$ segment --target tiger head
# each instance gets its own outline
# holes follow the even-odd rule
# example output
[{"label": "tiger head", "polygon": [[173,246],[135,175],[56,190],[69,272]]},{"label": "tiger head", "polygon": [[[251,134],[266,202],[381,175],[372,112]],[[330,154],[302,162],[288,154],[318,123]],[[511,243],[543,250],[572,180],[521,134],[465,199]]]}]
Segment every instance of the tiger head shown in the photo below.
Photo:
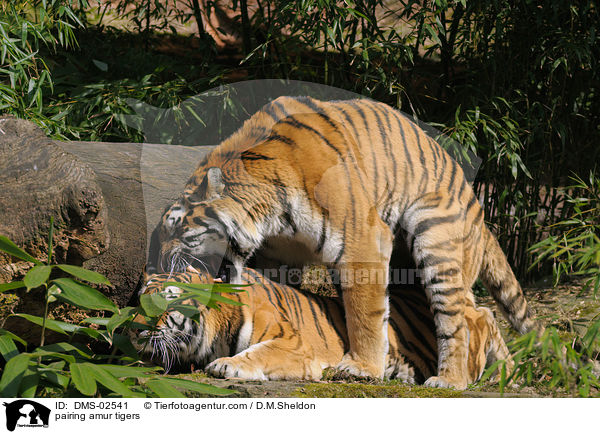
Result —
[{"label": "tiger head", "polygon": [[[211,332],[211,309],[191,299],[182,300],[182,304],[188,304],[198,310],[198,317],[195,321],[185,316],[177,310],[170,310],[162,314],[154,324],[149,324],[145,317],[140,314],[136,315],[129,330],[129,335],[134,348],[140,353],[160,362],[168,372],[175,363],[195,362],[204,359],[210,354],[214,336]],[[200,273],[189,266],[186,272],[167,274],[154,274],[147,277],[147,281],[138,294],[144,294],[163,293],[168,301],[179,297],[182,293],[181,289],[174,285],[165,285],[166,282],[194,283],[207,284],[214,283],[214,279],[206,273]]]},{"label": "tiger head", "polygon": [[151,247],[151,257],[148,269],[152,272],[161,272],[176,273],[185,271],[188,266],[192,266],[226,282],[234,280],[240,273],[244,260],[244,255],[230,235],[231,231],[228,227],[232,221],[226,214],[227,207],[224,203],[226,199],[223,194],[225,186],[221,169],[216,167],[211,167],[207,171],[201,183],[195,186],[191,183],[181,197],[165,211],[153,236]]}]

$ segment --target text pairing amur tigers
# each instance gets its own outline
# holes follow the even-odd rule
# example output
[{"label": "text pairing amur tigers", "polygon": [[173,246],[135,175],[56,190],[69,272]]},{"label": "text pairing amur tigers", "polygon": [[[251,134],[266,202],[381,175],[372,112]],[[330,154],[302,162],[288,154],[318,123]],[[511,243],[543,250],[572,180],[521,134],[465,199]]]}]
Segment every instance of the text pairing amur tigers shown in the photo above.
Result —
[{"label": "text pairing amur tigers", "polygon": [[[348,347],[348,336],[346,331],[343,306],[340,299],[322,296],[273,282],[254,270],[245,268],[241,276],[242,283],[253,285],[241,292],[222,295],[243,305],[219,304],[219,309],[209,308],[190,299],[181,302],[198,307],[199,315],[196,322],[176,310],[164,312],[153,329],[132,332],[132,341],[137,349],[157,359],[168,369],[175,363],[192,364],[215,376],[256,380],[320,380],[324,369],[338,365]],[[390,314],[388,325],[389,350],[386,357],[384,377],[403,381],[412,384],[421,383],[437,371],[437,353],[434,322],[424,291],[418,286],[407,286],[401,292],[390,297]],[[498,360],[506,360],[510,364],[509,353],[490,310],[484,307],[466,306],[465,313],[468,335],[468,351],[467,380],[471,384],[479,379],[487,366]],[[201,283],[213,283],[214,279],[207,274],[191,270],[183,273],[151,275],[139,294],[166,293],[167,298],[179,297],[182,290],[166,282]],[[146,320],[139,314],[133,321],[145,326]]]},{"label": "text pairing amur tigers", "polygon": [[[267,104],[203,159],[187,184],[182,195],[164,214],[153,236],[151,251],[159,252],[149,262],[149,271],[184,271],[189,263],[201,262],[217,272],[220,264],[234,265],[233,282],[239,284],[243,266],[258,249],[288,265],[323,263],[339,272],[350,348],[336,368],[356,376],[384,377],[386,359],[389,303],[386,291],[389,265],[395,237],[404,239],[414,261],[422,272],[425,291],[434,315],[438,354],[437,373],[425,381],[426,386],[465,388],[468,381],[467,357],[468,339],[465,307],[473,304],[472,285],[480,278],[514,328],[522,334],[536,327],[521,289],[497,241],[485,225],[483,212],[461,168],[445,150],[402,114],[386,105],[367,99],[325,102],[305,97],[281,97]],[[354,278],[365,273],[375,277],[367,280]]]}]

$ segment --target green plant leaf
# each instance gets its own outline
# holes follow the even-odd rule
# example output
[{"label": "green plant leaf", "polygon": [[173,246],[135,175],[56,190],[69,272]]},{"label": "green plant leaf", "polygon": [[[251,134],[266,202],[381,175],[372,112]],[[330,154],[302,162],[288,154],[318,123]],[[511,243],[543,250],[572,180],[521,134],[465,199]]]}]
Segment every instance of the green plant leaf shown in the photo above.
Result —
[{"label": "green plant leaf", "polygon": [[214,386],[193,381],[184,379],[168,378],[161,378],[161,382],[162,381],[172,386],[187,390],[198,392],[204,394],[216,395],[221,396],[226,396],[231,395],[237,393],[236,391],[228,389],[221,388]]},{"label": "green plant leaf", "polygon": [[[140,297],[140,304],[142,308],[147,315],[151,317],[156,317],[161,315],[166,310],[162,306],[158,306],[156,303],[156,298],[151,296],[155,294],[142,294]],[[164,297],[160,297],[165,301]]]},{"label": "green plant leaf", "polygon": [[154,375],[154,374],[150,372],[162,370],[162,368],[158,367],[138,367],[128,366],[109,364],[103,364],[102,367],[103,369],[118,378],[122,378],[131,377],[135,378],[150,377]]},{"label": "green plant leaf", "polygon": [[85,364],[89,369],[89,371],[95,380],[100,383],[105,387],[110,390],[123,397],[131,397],[144,396],[139,394],[132,391],[127,387],[112,374],[101,365],[96,365],[86,362]]},{"label": "green plant leaf", "polygon": [[9,337],[14,341],[16,341],[20,343],[25,346],[27,345],[27,342],[18,336],[9,331],[4,329],[0,329],[0,336],[5,336],[5,335]]},{"label": "green plant leaf", "polygon": [[152,379],[145,383],[146,386],[160,398],[185,398],[186,396],[180,392],[175,388],[166,382],[162,379],[158,378],[156,379]]},{"label": "green plant leaf", "polygon": [[4,236],[0,236],[0,250],[1,250],[13,256],[28,262],[32,262],[35,264],[42,265],[42,262],[36,259],[14,244],[11,240]]},{"label": "green plant leaf", "polygon": [[79,279],[92,283],[98,284],[111,285],[111,284],[107,278],[101,274],[94,271],[88,270],[84,268],[71,265],[61,264],[56,266],[66,272]]},{"label": "green plant leaf", "polygon": [[111,318],[103,317],[90,317],[83,320],[82,323],[97,324],[95,325],[107,326]]},{"label": "green plant leaf", "polygon": [[[78,327],[72,324],[62,322],[50,319],[46,319],[45,325],[47,329],[63,334],[66,334],[77,331]],[[21,317],[41,327],[43,323],[43,318],[27,314],[14,314],[13,316]]]},{"label": "green plant leaf", "polygon": [[113,337],[113,344],[122,352],[133,360],[139,360],[139,355],[137,351],[127,336],[115,333]]},{"label": "green plant leaf", "polygon": [[187,304],[175,303],[174,304],[170,304],[170,309],[177,311],[183,315],[188,318],[197,318],[199,315],[199,309],[195,306]]},{"label": "green plant leaf", "polygon": [[16,282],[12,282],[1,284],[0,285],[0,293],[10,290],[25,287],[25,283],[22,281],[14,281]]},{"label": "green plant leaf", "polygon": [[107,330],[111,335],[116,328],[120,326],[127,321],[133,318],[137,312],[137,308],[133,307],[127,307],[122,309],[117,313],[111,316],[111,317],[106,325]]},{"label": "green plant leaf", "polygon": [[45,265],[37,265],[30,269],[27,273],[24,278],[23,282],[24,282],[28,290],[38,287],[45,283],[49,278],[52,267]]},{"label": "green plant leaf", "polygon": [[52,281],[62,290],[57,296],[57,297],[69,303],[81,308],[97,310],[108,310],[116,313],[118,310],[117,306],[109,299],[107,297],[97,290],[88,286],[75,281],[69,278],[61,278]]},{"label": "green plant leaf", "polygon": [[78,390],[84,395],[89,396],[93,396],[97,390],[97,386],[95,378],[93,373],[85,363],[71,363],[69,366],[73,383]]},{"label": "green plant leaf", "polygon": [[0,353],[7,362],[13,357],[19,354],[19,352],[13,340],[10,336],[6,335],[0,335]]},{"label": "green plant leaf", "polygon": [[31,398],[35,397],[36,390],[39,384],[40,376],[35,365],[30,364],[24,374],[21,381],[20,388],[19,396],[26,398]]},{"label": "green plant leaf", "polygon": [[38,368],[38,373],[40,378],[61,388],[66,389],[70,381],[70,377],[64,374],[60,369],[48,368]]},{"label": "green plant leaf", "polygon": [[65,361],[70,363],[75,361],[75,357],[71,355],[55,351],[48,351],[38,348],[33,351],[33,352],[29,353],[31,357],[53,358],[57,358]]},{"label": "green plant leaf", "polygon": [[75,357],[82,357],[87,360],[93,356],[93,352],[81,344],[81,348],[67,342],[57,342],[57,343],[46,345],[37,349],[42,351],[61,353],[69,354]]},{"label": "green plant leaf", "polygon": [[30,360],[30,355],[28,354],[22,353],[11,358],[5,365],[0,382],[0,396],[5,397],[16,397],[18,394],[23,376],[28,368]]}]

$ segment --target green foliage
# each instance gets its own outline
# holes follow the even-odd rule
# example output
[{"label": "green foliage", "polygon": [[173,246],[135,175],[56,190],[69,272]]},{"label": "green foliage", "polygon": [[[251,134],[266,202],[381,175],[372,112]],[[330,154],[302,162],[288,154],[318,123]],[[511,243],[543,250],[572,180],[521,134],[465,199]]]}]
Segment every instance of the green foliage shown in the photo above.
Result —
[{"label": "green foliage", "polygon": [[567,189],[566,202],[570,205],[567,218],[541,229],[549,233],[549,237],[530,247],[537,256],[534,265],[543,260],[552,260],[555,282],[558,283],[563,276],[567,275],[573,278],[580,278],[584,280],[585,287],[593,287],[596,296],[600,287],[600,179],[591,172],[587,183],[579,177],[572,178],[575,184]]},{"label": "green foliage", "polygon": [[585,334],[581,337],[577,336],[573,337],[562,335],[555,326],[548,327],[540,337],[533,331],[514,340],[508,344],[514,363],[514,367],[511,371],[505,361],[498,361],[488,368],[479,383],[485,382],[495,371],[500,370],[499,381],[500,392],[504,393],[509,385],[523,386],[532,386],[543,392],[552,391],[560,391],[581,397],[600,396],[600,364],[597,360],[600,348],[600,318],[590,322]]},{"label": "green foliage", "polygon": [[[137,315],[143,315],[150,324],[155,324],[165,311],[180,310],[181,299],[166,301],[162,294],[154,294],[138,308],[132,307],[119,308],[99,291],[84,282],[102,285],[110,285],[109,281],[101,274],[76,266],[52,263],[52,223],[51,223],[48,260],[44,265],[26,253],[5,237],[0,236],[0,250],[27,261],[37,263],[27,273],[20,287],[25,287],[27,291],[40,287],[45,288],[45,312],[43,317],[26,314],[13,314],[42,328],[40,344],[31,351],[20,351],[18,346],[27,348],[27,342],[5,329],[0,329],[0,352],[6,363],[1,371],[0,384],[0,395],[4,397],[67,396],[149,397],[183,397],[183,391],[215,395],[229,395],[235,392],[188,380],[167,378],[157,373],[162,368],[141,366],[136,352],[127,337],[124,327],[128,327]],[[69,323],[48,318],[48,305],[58,300],[82,309],[108,312],[109,316],[102,318],[89,318],[83,323],[92,323],[95,327]],[[181,297],[216,307],[216,302],[229,303],[233,301],[219,295],[219,292],[233,292],[237,290],[230,284],[221,289],[218,285],[190,285]],[[114,348],[112,355],[99,354],[80,343],[71,343],[71,338],[75,335],[83,336],[92,343],[104,342]],[[46,329],[69,337],[67,341],[44,345]],[[2,290],[16,289],[20,286],[13,283],[3,285]],[[71,277],[52,277],[60,270]],[[187,315],[193,318],[193,313],[188,310]],[[123,355],[115,355],[118,349]]]},{"label": "green foliage", "polygon": [[[6,112],[35,120],[43,126],[47,126],[49,120],[44,113],[46,104],[44,98],[46,92],[52,91],[53,81],[50,71],[50,59],[41,53],[55,53],[58,48],[68,49],[77,44],[74,31],[77,26],[84,26],[79,16],[81,9],[76,11],[72,7],[72,2],[67,0],[37,0],[33,1],[13,1],[0,3],[0,84],[0,111]],[[82,0],[80,7],[87,7],[87,0]]]}]

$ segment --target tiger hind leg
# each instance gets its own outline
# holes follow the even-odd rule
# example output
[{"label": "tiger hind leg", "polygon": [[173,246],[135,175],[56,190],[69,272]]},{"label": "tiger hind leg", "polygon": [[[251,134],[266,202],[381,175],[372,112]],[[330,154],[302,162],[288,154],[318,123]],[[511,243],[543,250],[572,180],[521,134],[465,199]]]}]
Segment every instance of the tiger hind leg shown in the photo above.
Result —
[{"label": "tiger hind leg", "polygon": [[448,199],[439,193],[432,193],[422,197],[410,206],[405,213],[403,228],[415,262],[422,273],[422,279],[434,318],[438,351],[438,364],[437,375],[426,380],[425,385],[431,387],[446,387],[461,390],[466,388],[468,381],[467,369],[468,351],[468,332],[465,317],[465,305],[471,301],[469,284],[473,284],[467,270],[468,246],[465,242],[465,211],[453,200],[454,206],[448,206]]}]

